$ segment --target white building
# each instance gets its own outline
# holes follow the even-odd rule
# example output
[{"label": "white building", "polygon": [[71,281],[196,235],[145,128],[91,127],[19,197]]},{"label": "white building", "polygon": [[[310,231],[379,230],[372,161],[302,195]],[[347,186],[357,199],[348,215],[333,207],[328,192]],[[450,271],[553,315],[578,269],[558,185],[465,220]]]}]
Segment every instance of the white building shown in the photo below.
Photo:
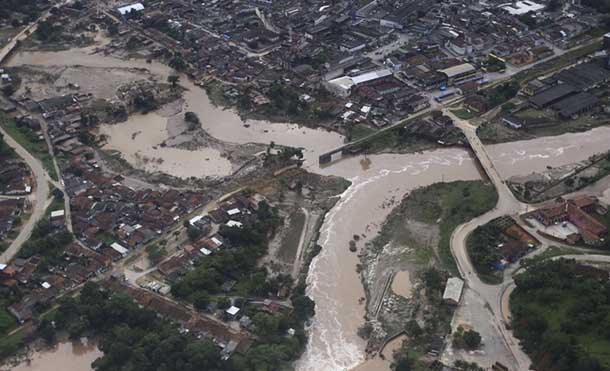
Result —
[{"label": "white building", "polygon": [[449,304],[455,305],[459,304],[461,297],[464,285],[464,281],[459,278],[455,277],[450,277],[447,281],[445,289],[443,295],[443,301]]},{"label": "white building", "polygon": [[138,12],[144,10],[144,5],[141,3],[135,3],[133,4],[132,4],[120,7],[116,10],[122,15],[126,15],[132,12]]},{"label": "white building", "polygon": [[351,89],[355,86],[387,77],[392,75],[392,71],[389,69],[382,69],[380,70],[372,71],[355,76],[344,76],[328,81],[326,84],[327,89],[331,92],[341,97],[348,97],[351,93]]},{"label": "white building", "polygon": [[501,7],[512,15],[521,15],[525,14],[529,12],[535,12],[544,9],[546,5],[539,4],[534,2],[530,0],[525,0],[523,1],[518,1],[512,4],[502,5]]},{"label": "white building", "polygon": [[111,245],[110,247],[119,253],[123,257],[124,257],[128,254],[129,250],[116,242],[112,244]]}]

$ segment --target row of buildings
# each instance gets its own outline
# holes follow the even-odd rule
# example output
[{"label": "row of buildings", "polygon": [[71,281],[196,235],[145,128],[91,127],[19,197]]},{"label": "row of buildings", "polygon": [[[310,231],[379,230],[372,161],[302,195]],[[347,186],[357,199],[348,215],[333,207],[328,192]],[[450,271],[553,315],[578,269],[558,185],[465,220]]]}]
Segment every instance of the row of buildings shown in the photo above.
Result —
[{"label": "row of buildings", "polygon": [[[565,47],[576,38],[582,44],[584,35],[602,19],[591,9],[573,4],[561,9],[549,9],[546,4],[529,1],[510,4],[490,2],[469,2],[463,5],[448,1],[430,4],[419,1],[406,3],[376,0],[364,4],[345,1],[330,5],[323,2],[306,3],[296,0],[278,3],[260,1],[245,4],[222,1],[201,5],[174,0],[130,4],[112,11],[123,18],[127,26],[154,41],[146,50],[168,48],[184,62],[184,67],[197,79],[204,81],[211,77],[232,85],[226,89],[235,104],[243,103],[243,97],[250,101],[251,109],[266,112],[273,111],[273,98],[269,93],[273,85],[282,85],[296,92],[312,110],[325,113],[330,125],[340,130],[356,122],[380,126],[395,119],[391,113],[398,111],[407,115],[425,107],[424,101],[413,87],[430,89],[473,82],[484,83],[490,55],[517,66],[553,56],[553,47]],[[343,108],[350,102],[369,109],[363,112]],[[324,91],[330,91],[335,97],[328,97]],[[374,117],[367,112],[377,112]]]}]

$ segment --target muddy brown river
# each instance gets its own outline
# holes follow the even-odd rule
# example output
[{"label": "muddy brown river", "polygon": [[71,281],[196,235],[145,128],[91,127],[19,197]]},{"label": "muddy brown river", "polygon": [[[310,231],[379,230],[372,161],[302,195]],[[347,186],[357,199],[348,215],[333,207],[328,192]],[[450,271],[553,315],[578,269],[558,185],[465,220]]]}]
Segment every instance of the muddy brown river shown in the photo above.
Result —
[{"label": "muddy brown river", "polygon": [[[389,369],[389,362],[371,361],[364,363],[364,341],[357,336],[357,329],[363,324],[364,306],[357,301],[365,295],[356,270],[357,257],[347,249],[354,234],[363,234],[367,237],[358,242],[359,247],[378,233],[379,227],[391,210],[390,201],[395,206],[402,196],[414,188],[442,181],[479,179],[479,174],[467,152],[460,149],[444,149],[417,154],[397,155],[387,154],[348,158],[321,169],[317,163],[317,155],[342,144],[343,139],[340,135],[322,130],[303,128],[290,124],[272,124],[260,121],[247,121],[248,128],[235,112],[213,106],[204,91],[183,77],[180,82],[187,90],[183,109],[198,112],[203,128],[211,135],[224,141],[240,144],[252,142],[267,144],[272,141],[280,144],[305,148],[306,168],[310,171],[324,175],[337,175],[352,180],[352,186],[342,194],[339,202],[329,213],[322,228],[319,242],[323,247],[319,256],[313,260],[308,279],[308,294],[316,301],[316,314],[309,329],[310,336],[306,351],[296,365],[298,371],[336,371],[352,369],[357,366],[359,370],[378,370]],[[203,149],[199,152],[168,152],[152,148],[164,136],[163,117],[135,115],[126,123],[103,129],[110,137],[109,148],[119,150],[128,162],[146,169],[148,165],[177,177],[226,175],[229,168],[215,149]],[[594,154],[608,150],[610,145],[610,127],[600,127],[589,132],[488,146],[488,152],[504,178],[544,170],[549,166],[560,166],[585,159]],[[90,54],[91,49],[51,53],[17,53],[10,61],[11,65],[32,64],[46,66],[72,64],[100,67],[135,67],[148,69],[163,81],[171,71],[163,65]],[[79,356],[67,354],[59,367],[23,368],[18,370],[78,370]],[[142,154],[164,160],[146,164],[141,160]],[[152,131],[128,141],[136,131]],[[75,366],[70,363],[73,357]]]},{"label": "muddy brown river", "polygon": [[24,362],[12,368],[0,368],[1,370],[22,371],[85,371],[92,370],[91,363],[96,359],[102,355],[94,342],[88,342],[85,338],[80,342],[63,342],[50,349],[43,350],[35,353],[28,362]]}]

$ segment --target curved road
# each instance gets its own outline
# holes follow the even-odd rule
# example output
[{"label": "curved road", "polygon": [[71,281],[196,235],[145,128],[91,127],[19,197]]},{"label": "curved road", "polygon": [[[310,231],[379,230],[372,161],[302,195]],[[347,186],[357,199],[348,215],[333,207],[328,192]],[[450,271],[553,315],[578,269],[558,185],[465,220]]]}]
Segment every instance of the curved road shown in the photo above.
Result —
[{"label": "curved road", "polygon": [[8,145],[14,149],[18,156],[22,158],[29,166],[36,180],[34,191],[29,197],[33,205],[31,216],[23,225],[18,236],[11,244],[7,250],[0,254],[0,263],[8,263],[18,252],[24,242],[28,240],[36,223],[44,216],[49,196],[49,178],[40,161],[35,158],[1,128],[0,132],[4,136],[4,140]]},{"label": "curved road", "polygon": [[[43,167],[40,161],[35,158],[24,148],[11,137],[8,134],[4,129],[0,128],[0,132],[4,137],[5,142],[14,149],[18,156],[22,158],[27,164],[36,180],[34,192],[28,197],[33,205],[31,216],[23,225],[19,234],[6,251],[0,254],[0,263],[7,263],[15,257],[24,242],[28,240],[37,222],[44,216],[46,208],[50,203],[49,196],[49,182],[63,191],[63,186],[57,182],[53,181]],[[37,29],[39,22],[49,17],[51,13],[50,10],[46,12],[33,23],[25,28],[0,50],[0,63],[5,59],[16,46],[19,41],[26,38]],[[69,231],[72,228],[70,220],[69,209],[69,201],[65,197],[67,206],[66,215],[66,219]],[[64,5],[69,3],[73,0],[64,0],[57,5]]]},{"label": "curved road", "polygon": [[476,134],[476,128],[466,121],[460,119],[448,110],[444,109],[444,114],[450,116],[454,121],[455,125],[461,129],[467,138],[474,153],[491,181],[494,185],[498,194],[498,202],[494,209],[461,225],[455,229],[451,236],[450,244],[451,250],[459,270],[466,283],[466,290],[473,290],[485,304],[478,310],[485,311],[485,307],[492,312],[493,327],[497,329],[506,347],[510,352],[515,363],[517,370],[528,370],[531,364],[529,357],[523,352],[518,341],[506,327],[502,314],[502,302],[503,290],[502,286],[486,284],[480,280],[467,253],[466,242],[468,235],[478,227],[498,217],[506,215],[516,215],[526,210],[527,205],[517,200],[509,189],[493,164],[484,146]]}]

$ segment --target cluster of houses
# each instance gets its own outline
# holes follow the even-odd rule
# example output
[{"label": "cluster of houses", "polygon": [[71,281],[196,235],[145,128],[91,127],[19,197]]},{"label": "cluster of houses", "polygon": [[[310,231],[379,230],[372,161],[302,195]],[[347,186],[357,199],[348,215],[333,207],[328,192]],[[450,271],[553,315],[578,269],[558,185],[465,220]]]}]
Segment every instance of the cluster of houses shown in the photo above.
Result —
[{"label": "cluster of houses", "polygon": [[16,196],[24,196],[31,193],[33,180],[30,172],[26,164],[19,159],[12,158],[12,156],[0,156],[0,195],[11,196],[0,200],[0,239],[5,238],[7,233],[13,229],[19,222],[22,213],[27,206],[26,200]]},{"label": "cluster of houses", "polygon": [[15,226],[19,224],[18,221],[23,212],[25,208],[25,200],[22,198],[12,198],[8,199],[0,199],[0,239],[4,239],[6,237],[7,233],[11,231]]},{"label": "cluster of houses", "polygon": [[43,257],[36,255],[26,259],[16,258],[9,264],[0,264],[0,291],[18,288],[22,294],[19,300],[6,309],[21,323],[31,319],[39,306],[44,306],[50,303],[60,294],[78,287],[90,279],[109,270],[112,264],[112,259],[107,256],[97,253],[83,246],[77,242],[73,242],[65,247],[61,255],[61,262],[41,271],[41,267],[45,264]]},{"label": "cluster of houses", "polygon": [[86,156],[75,156],[64,172],[64,183],[70,198],[73,225],[75,236],[87,246],[94,250],[110,256],[115,260],[121,259],[131,250],[139,247],[156,238],[164,231],[207,202],[210,198],[199,193],[190,191],[140,189],[136,190],[122,184],[120,175],[113,178],[104,175],[94,161],[86,160]]},{"label": "cluster of houses", "polygon": [[583,195],[574,198],[565,200],[561,199],[547,206],[538,209],[523,215],[522,218],[535,226],[540,234],[550,238],[560,240],[567,243],[573,244],[582,243],[590,245],[601,245],[606,241],[608,232],[608,224],[603,220],[608,211],[606,207],[599,202],[597,198],[591,196]]},{"label": "cluster of houses", "polygon": [[0,194],[10,196],[18,196],[31,194],[33,181],[31,173],[24,162],[16,159],[0,158]]},{"label": "cluster of houses", "polygon": [[[264,199],[258,194],[248,196],[241,194],[232,197],[219,205],[216,209],[212,210],[205,214],[196,216],[189,220],[189,228],[193,228],[199,231],[197,239],[180,247],[183,252],[166,260],[159,264],[158,270],[166,279],[173,281],[189,271],[197,261],[225,249],[230,249],[234,247],[223,234],[222,225],[233,228],[242,228],[244,224],[252,221],[256,218],[255,213],[258,209],[258,204]],[[223,291],[229,292],[235,286],[235,281],[228,281],[222,287]]]},{"label": "cluster of houses", "polygon": [[363,3],[343,1],[330,5],[323,1],[303,2],[296,0],[278,3],[263,1],[245,4],[223,1],[201,4],[188,3],[180,0],[126,4],[111,10],[124,21],[119,27],[124,40],[130,35],[140,41],[145,54],[159,55],[163,49],[172,51],[171,62],[181,64],[197,81],[206,82],[213,78],[230,83],[225,90],[225,96],[236,103],[247,97],[256,110],[273,104],[272,87],[279,84],[297,92],[301,100],[330,117],[334,127],[342,128],[356,121],[381,126],[427,107],[430,102],[415,89],[442,89],[454,85],[460,91],[473,92],[485,81],[485,73],[492,71],[489,65],[490,54],[496,60],[518,66],[535,62],[553,56],[553,47],[568,48],[591,39],[587,32],[601,22],[601,17],[592,9],[575,4],[557,9],[533,1],[509,3],[479,2],[458,3],[447,1],[430,4],[420,0],[407,3],[389,0],[374,0]]},{"label": "cluster of houses", "polygon": [[[126,285],[116,278],[111,278],[102,282],[104,287],[113,292],[120,292],[126,294],[134,300],[138,304],[155,312],[161,317],[179,323],[183,332],[189,332],[200,338],[203,337],[210,339],[222,349],[222,356],[226,359],[230,357],[233,353],[244,354],[251,346],[253,342],[252,336],[245,331],[238,328],[234,329],[219,322],[182,304],[177,303],[152,292]],[[229,311],[230,307],[226,312],[234,312],[235,310]]]}]

